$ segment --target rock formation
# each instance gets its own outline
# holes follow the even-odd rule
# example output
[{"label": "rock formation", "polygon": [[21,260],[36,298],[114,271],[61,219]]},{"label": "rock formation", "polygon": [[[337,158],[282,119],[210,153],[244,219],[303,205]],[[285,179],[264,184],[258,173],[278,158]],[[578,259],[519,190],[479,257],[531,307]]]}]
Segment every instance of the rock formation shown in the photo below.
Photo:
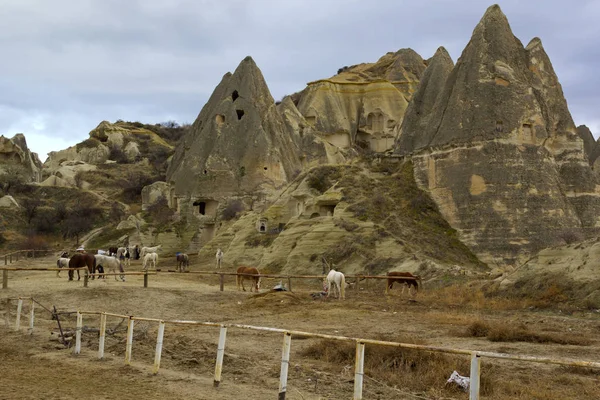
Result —
[{"label": "rock formation", "polygon": [[406,109],[426,66],[422,58],[411,49],[402,49],[395,53],[388,53],[375,64],[363,64],[342,68],[337,75],[329,79],[311,82],[301,94],[298,104],[298,109],[311,127],[328,142],[335,146],[344,149],[356,144],[377,152],[382,152],[392,148],[395,140],[397,128],[401,124]]},{"label": "rock formation", "polygon": [[[405,118],[396,153],[413,154],[416,178],[432,195],[446,219],[460,232],[463,240],[485,261],[511,263],[541,248],[562,242],[561,236],[567,231],[600,225],[595,179],[584,154],[582,140],[577,134],[556,75],[539,39],[533,39],[526,49],[513,34],[506,18],[496,4],[489,8],[475,29],[469,42],[438,95],[429,117],[421,121],[422,114],[415,111]],[[414,99],[424,98],[434,92],[429,85],[421,85]]]},{"label": "rock formation", "polygon": [[23,134],[17,134],[10,139],[0,135],[0,171],[7,166],[15,166],[23,168],[31,182],[39,182],[41,178],[41,174],[42,164],[38,157],[37,153],[32,152],[28,149],[25,137]]},{"label": "rock formation", "polygon": [[592,166],[600,154],[600,146],[594,138],[592,133],[589,128],[585,125],[577,126],[577,133],[583,141],[584,148],[584,152],[589,162]]}]

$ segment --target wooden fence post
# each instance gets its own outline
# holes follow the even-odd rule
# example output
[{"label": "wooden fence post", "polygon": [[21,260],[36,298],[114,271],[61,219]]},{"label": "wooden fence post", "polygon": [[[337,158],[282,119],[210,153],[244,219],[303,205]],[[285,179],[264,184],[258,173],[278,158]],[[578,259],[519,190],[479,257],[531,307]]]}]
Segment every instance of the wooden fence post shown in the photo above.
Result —
[{"label": "wooden fence post", "polygon": [[282,349],[282,356],[280,376],[279,393],[278,400],[285,400],[286,396],[287,388],[287,383],[289,364],[290,353],[291,343],[291,334],[287,332],[284,333],[284,337]]},{"label": "wooden fence post", "polygon": [[29,326],[29,332],[27,332],[31,335],[33,334],[34,324],[34,315],[35,317],[34,310],[34,302],[33,297],[30,301],[30,307]]},{"label": "wooden fence post", "polygon": [[224,356],[224,352],[226,340],[227,327],[221,325],[218,346],[217,351],[217,355],[215,367],[214,383],[214,387],[218,387],[220,383],[221,377],[223,360]]},{"label": "wooden fence post", "polygon": [[469,400],[479,400],[480,398],[479,394],[480,388],[480,367],[481,359],[479,355],[475,352],[473,352],[471,357],[470,378],[470,393]]},{"label": "wooden fence post", "polygon": [[23,301],[20,297],[18,300],[17,311],[15,329],[15,331],[17,331],[21,328],[20,327],[21,312],[22,310]]},{"label": "wooden fence post", "polygon": [[106,327],[106,321],[107,317],[105,313],[101,313],[100,319],[99,346],[98,353],[98,357],[99,359],[103,359],[104,355],[105,335]]},{"label": "wooden fence post", "polygon": [[89,279],[88,269],[86,268],[84,271],[84,287],[86,288],[88,287]]},{"label": "wooden fence post", "polygon": [[126,366],[131,364],[132,346],[133,337],[134,321],[130,315],[128,322],[127,333],[126,351],[125,358],[125,362]]},{"label": "wooden fence post", "polygon": [[288,291],[292,292],[292,288],[291,277],[288,276],[287,281],[288,279]]},{"label": "wooden fence post", "polygon": [[144,288],[147,288],[148,286],[148,273],[149,272],[145,271],[144,276]]},{"label": "wooden fence post", "polygon": [[364,358],[365,344],[357,340],[356,347],[355,367],[354,388],[354,395],[353,399],[358,400],[362,399],[363,384],[364,366]]},{"label": "wooden fence post", "polygon": [[76,336],[76,340],[75,344],[74,353],[76,355],[80,354],[81,348],[81,344],[82,324],[82,315],[78,310],[77,315]]},{"label": "wooden fence post", "polygon": [[154,365],[153,370],[153,374],[157,374],[159,370],[161,358],[162,349],[165,326],[165,322],[164,321],[160,321],[159,323],[159,327],[157,337],[157,341],[156,345]]},{"label": "wooden fence post", "polygon": [[7,289],[8,287],[8,270],[3,270],[3,274],[2,287],[3,289]]},{"label": "wooden fence post", "polygon": [[220,276],[220,291],[224,291],[224,274],[219,274]]}]

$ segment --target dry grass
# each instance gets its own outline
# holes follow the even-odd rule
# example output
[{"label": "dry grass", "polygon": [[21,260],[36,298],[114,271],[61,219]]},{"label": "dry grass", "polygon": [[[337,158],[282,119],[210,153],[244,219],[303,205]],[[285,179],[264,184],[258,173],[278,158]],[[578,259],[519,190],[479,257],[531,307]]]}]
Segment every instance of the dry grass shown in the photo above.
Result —
[{"label": "dry grass", "polygon": [[563,345],[570,345],[587,346],[591,344],[591,340],[584,337],[564,334],[562,333],[537,333],[532,331],[522,324],[516,325],[508,323],[498,324],[494,324],[481,320],[476,320],[466,327],[464,335],[468,337],[484,337],[493,342],[519,342],[542,343],[551,343]]}]

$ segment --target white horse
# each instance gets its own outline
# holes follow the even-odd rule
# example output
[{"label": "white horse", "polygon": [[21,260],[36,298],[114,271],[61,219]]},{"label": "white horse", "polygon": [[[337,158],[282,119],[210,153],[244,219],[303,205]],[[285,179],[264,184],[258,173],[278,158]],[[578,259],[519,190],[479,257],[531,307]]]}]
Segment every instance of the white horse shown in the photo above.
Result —
[{"label": "white horse", "polygon": [[[57,260],[57,267],[60,268],[68,268],[69,260],[69,258],[63,257],[62,257]],[[60,277],[60,272],[62,271],[57,271],[57,277]]]},{"label": "white horse", "polygon": [[326,279],[327,281],[327,298],[332,292],[332,283],[337,290],[337,299],[345,299],[345,289],[348,284],[346,283],[344,274],[338,271],[331,269],[328,274]]},{"label": "white horse", "polygon": [[156,269],[158,260],[158,255],[155,253],[148,253],[144,256],[143,261],[143,270],[147,270],[149,265],[147,264],[152,263],[154,268],[155,269]]},{"label": "white horse", "polygon": [[117,250],[116,256],[120,261],[125,263],[126,266],[130,267],[130,259],[131,253],[128,247],[119,247]]},{"label": "white horse", "polygon": [[[98,254],[94,256],[96,260],[96,266],[103,266],[105,273],[107,270],[116,274],[118,270],[123,273],[124,271],[122,264],[120,260],[114,257],[105,255],[98,255]],[[120,274],[120,279],[124,282],[125,280],[125,276]],[[115,280],[118,280],[116,275],[114,275]]]},{"label": "white horse", "polygon": [[150,247],[146,247],[146,246],[141,248],[140,257],[143,261],[145,259],[145,255],[149,253],[156,253],[162,246],[163,245],[158,245],[156,246]]},{"label": "white horse", "polygon": [[216,258],[217,268],[221,268],[222,262],[224,255],[223,251],[219,248],[218,249],[216,253]]},{"label": "white horse", "polygon": [[97,252],[98,255],[107,255],[108,257],[109,253],[107,250],[98,249]]}]

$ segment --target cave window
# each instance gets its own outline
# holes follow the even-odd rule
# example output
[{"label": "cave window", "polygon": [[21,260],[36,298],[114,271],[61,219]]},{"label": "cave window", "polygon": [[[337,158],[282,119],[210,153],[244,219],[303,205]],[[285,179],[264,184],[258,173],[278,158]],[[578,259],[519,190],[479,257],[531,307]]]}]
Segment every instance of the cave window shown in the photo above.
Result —
[{"label": "cave window", "polygon": [[239,121],[240,120],[241,120],[244,115],[244,111],[242,110],[236,110],[237,116]]},{"label": "cave window", "polygon": [[265,171],[269,169],[265,166],[263,169],[264,169]]},{"label": "cave window", "polygon": [[266,221],[260,221],[259,226],[259,232],[263,233],[267,231],[267,225]]},{"label": "cave window", "polygon": [[232,99],[234,103],[239,96],[238,91],[236,90],[234,90],[232,94]]},{"label": "cave window", "polygon": [[208,171],[206,170],[205,170],[202,172],[206,175]]},{"label": "cave window", "polygon": [[198,202],[194,202],[193,205],[198,207],[198,210],[201,215],[205,215],[206,213],[206,202],[200,201],[196,201]]},{"label": "cave window", "polygon": [[495,127],[496,132],[503,132],[503,122],[501,121],[496,121],[496,129]]},{"label": "cave window", "polygon": [[526,139],[531,139],[533,136],[532,125],[530,124],[523,124],[523,134]]}]

